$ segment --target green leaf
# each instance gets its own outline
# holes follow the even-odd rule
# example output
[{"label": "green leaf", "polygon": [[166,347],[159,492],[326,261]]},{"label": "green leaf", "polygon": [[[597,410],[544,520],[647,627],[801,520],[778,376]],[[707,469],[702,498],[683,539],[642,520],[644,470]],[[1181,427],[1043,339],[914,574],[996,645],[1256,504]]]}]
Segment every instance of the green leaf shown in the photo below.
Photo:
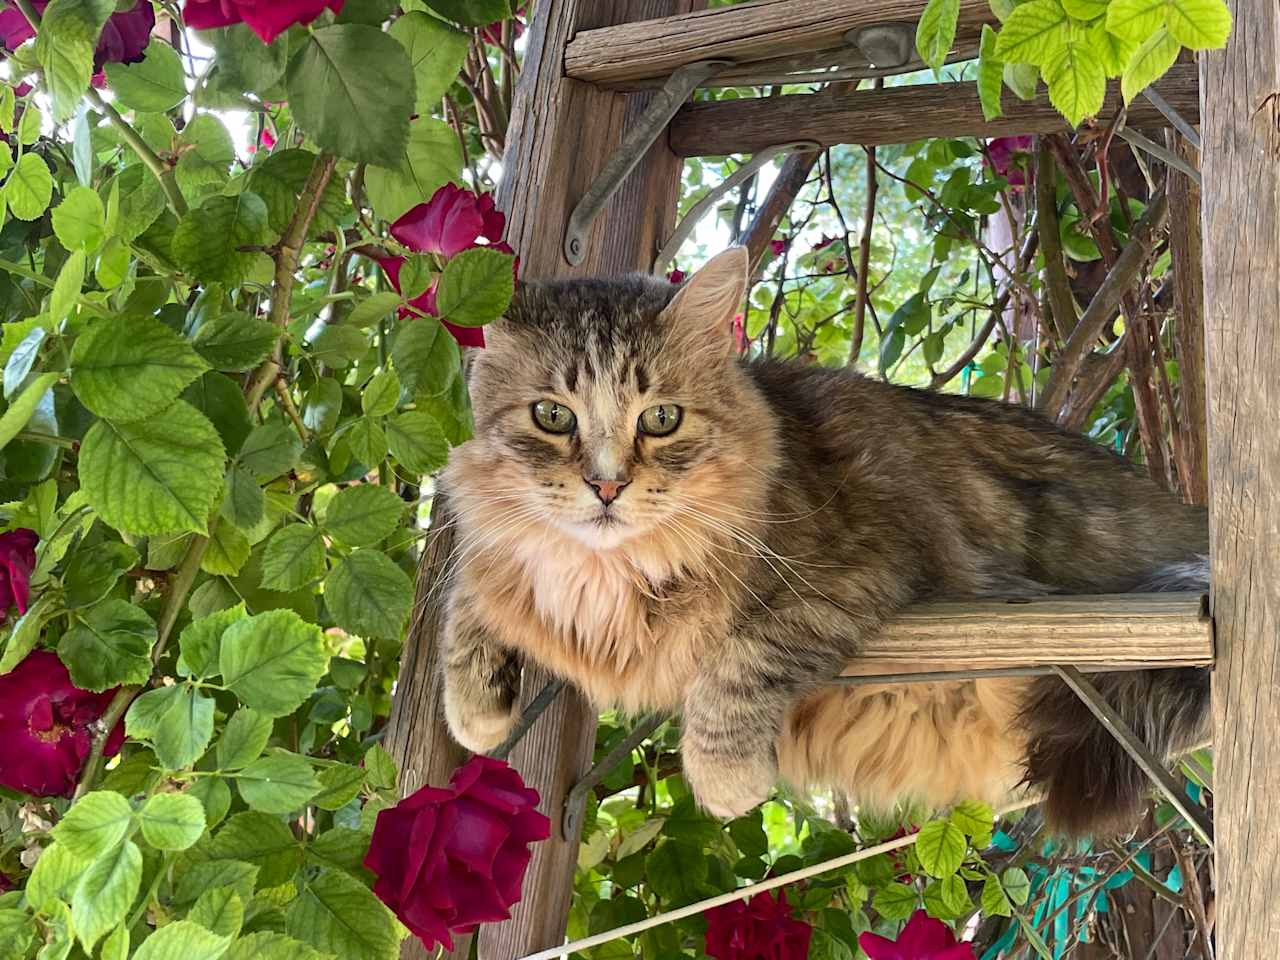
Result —
[{"label": "green leaf", "polygon": [[1164,74],[1175,62],[1180,51],[1180,44],[1171,37],[1166,29],[1160,28],[1140,45],[1122,74],[1121,81],[1122,92],[1126,105],[1144,89]]},{"label": "green leaf", "polygon": [[141,694],[130,706],[125,716],[126,731],[129,737],[141,740],[149,740],[153,739],[165,716],[186,687],[176,685],[159,687]]},{"label": "green leaf", "polygon": [[374,26],[347,24],[311,29],[301,50],[291,58],[286,77],[289,103],[295,120],[321,148],[352,161],[396,167],[408,137],[408,121],[415,99],[414,70],[402,45]]},{"label": "green leaf", "polygon": [[1223,0],[1168,0],[1167,28],[1172,38],[1183,46],[1193,50],[1217,49],[1225,46],[1232,27],[1232,14]]},{"label": "green leaf", "polygon": [[965,836],[961,829],[947,820],[934,820],[922,827],[918,834],[915,849],[923,868],[932,876],[939,878],[949,877],[956,873],[963,861],[967,847]]},{"label": "green leaf", "polygon": [[155,624],[144,610],[124,600],[110,600],[91,609],[64,634],[58,644],[58,656],[67,666],[72,682],[80,688],[98,692],[123,684],[143,684],[149,679],[152,668],[150,653],[157,636]]},{"label": "green leaf", "polygon": [[262,480],[269,480],[287,473],[297,465],[301,456],[302,446],[300,438],[292,427],[279,423],[268,423],[254,429],[241,447],[236,459],[242,467]]},{"label": "green leaf", "polygon": [[185,76],[180,56],[171,44],[158,40],[151,40],[144,52],[144,58],[141,62],[130,64],[111,62],[105,65],[107,79],[118,102],[131,109],[146,113],[164,113],[181,103],[187,96]]},{"label": "green leaf", "polygon": [[1025,101],[1033,100],[1036,95],[1040,78],[1040,69],[1036,65],[1028,64],[1005,63],[1003,74],[1004,83],[1016,96]]},{"label": "green leaf", "polygon": [[1059,0],[1032,0],[1015,8],[999,31],[995,54],[1003,61],[1042,65],[1068,42],[1070,21]]},{"label": "green leaf", "polygon": [[239,23],[224,29],[208,31],[204,34],[217,51],[219,68],[228,70],[229,79],[252,92],[263,93],[272,89],[283,78],[288,58],[288,38],[283,34],[270,44],[266,44],[245,24]]},{"label": "green leaf", "polygon": [[205,282],[220,282],[229,287],[237,286],[248,277],[260,253],[238,248],[265,244],[270,239],[267,207],[261,198],[252,192],[245,191],[233,196],[214,195],[205,200],[201,206],[188,212],[181,220],[173,234],[171,249],[175,261],[184,272]]},{"label": "green leaf", "polygon": [[357,303],[344,322],[349,325],[360,327],[369,327],[387,316],[401,304],[402,300],[401,296],[393,292],[385,291],[376,293]]},{"label": "green leaf", "polygon": [[202,324],[193,340],[193,347],[213,369],[238,372],[252,369],[269,355],[280,331],[271,323],[237,311],[220,315]]},{"label": "green leaf", "polygon": [[77,249],[66,261],[60,270],[49,300],[49,313],[52,323],[59,324],[71,314],[80,295],[87,269],[86,254]]},{"label": "green leaf", "polygon": [[414,72],[416,87],[416,112],[423,115],[431,113],[456,80],[464,62],[469,44],[468,35],[421,11],[411,11],[394,20],[389,30],[390,35],[401,43],[407,53]]},{"label": "green leaf", "polygon": [[265,612],[234,624],[223,634],[220,656],[221,671],[225,684],[244,704],[271,716],[282,716],[293,712],[314,690],[327,668],[328,654],[319,627],[303,620],[291,610],[282,609]]},{"label": "green leaf", "polygon": [[237,782],[242,798],[251,809],[274,814],[287,814],[302,808],[320,791],[321,785],[307,760],[295,754],[280,752],[259,758],[246,766],[237,776]]},{"label": "green leaf", "polygon": [[345,806],[359,795],[365,781],[365,771],[357,767],[344,764],[322,768],[317,776],[322,790],[311,801],[321,809],[333,811]]},{"label": "green leaf", "polygon": [[89,867],[93,858],[76,856],[65,844],[55,843],[45,848],[32,871],[26,886],[27,899],[36,910],[45,913],[54,913],[58,901],[70,901],[79,879]]},{"label": "green leaf", "polygon": [[351,453],[357,461],[371,467],[385,459],[388,448],[388,441],[384,430],[377,421],[369,417],[363,417],[351,422],[343,434]]},{"label": "green leaf", "polygon": [[275,932],[254,932],[236,940],[221,960],[326,960],[326,956],[300,941]]},{"label": "green leaf", "polygon": [[221,777],[213,776],[197,779],[186,791],[202,804],[206,813],[206,823],[211,829],[225,818],[230,810],[232,802],[231,790],[226,780]]},{"label": "green leaf", "polygon": [[131,251],[118,236],[112,236],[108,240],[99,257],[95,270],[95,278],[104,289],[113,290],[119,287],[129,275]]},{"label": "green leaf", "polygon": [[464,326],[478,326],[496,319],[507,309],[514,292],[514,256],[482,247],[463,251],[455,256],[447,263],[441,276],[437,298],[441,316],[453,323]]},{"label": "green leaf", "polygon": [[916,48],[922,61],[938,73],[954,43],[959,13],[959,0],[928,0],[919,21],[916,34]]},{"label": "green leaf", "polygon": [[959,876],[953,875],[940,880],[935,880],[927,886],[922,895],[922,899],[926,909],[931,916],[942,919],[953,920],[962,916],[973,907],[963,879]]},{"label": "green leaf", "polygon": [[219,658],[222,637],[228,626],[247,618],[244,602],[195,620],[185,627],[179,636],[180,656],[177,668],[181,675],[203,678],[216,675],[219,669]]},{"label": "green leaf", "polygon": [[1013,903],[1019,906],[1025,905],[1030,897],[1030,882],[1028,877],[1022,869],[1016,867],[1012,867],[1005,870],[1002,875],[1002,884],[1005,891]]},{"label": "green leaf", "polygon": [[70,191],[52,212],[52,225],[59,240],[69,251],[80,250],[91,252],[99,247],[105,238],[105,210],[102,200],[94,190],[83,186],[77,186]]},{"label": "green leaf", "polygon": [[1009,899],[1002,887],[998,878],[995,874],[988,874],[984,881],[980,899],[981,909],[986,916],[995,916],[1012,917],[1013,909]]},{"label": "green leaf", "polygon": [[221,858],[200,860],[200,856],[210,850],[214,842],[197,847],[188,858],[183,858],[186,867],[179,877],[173,897],[174,903],[185,904],[198,900],[208,889],[224,888],[233,890],[245,901],[253,896],[259,873],[259,867],[243,860]]},{"label": "green leaf", "polygon": [[358,874],[364,874],[363,861],[370,847],[370,832],[346,828],[336,828],[327,831],[316,838],[307,848],[308,859],[322,866],[330,866]]},{"label": "green leaf", "polygon": [[133,814],[128,801],[122,795],[109,791],[98,790],[86,794],[72,805],[62,819],[52,829],[51,836],[73,856],[85,860],[96,860],[123,841],[132,827]]},{"label": "green leaf", "polygon": [[400,933],[395,918],[364,884],[339,871],[325,870],[308,883],[286,912],[286,931],[292,936],[310,943],[320,950],[341,957],[361,958],[365,960],[396,960],[399,954]]},{"label": "green leaf", "polygon": [[967,836],[973,839],[976,847],[986,846],[992,834],[994,825],[994,812],[988,804],[976,801],[962,801],[952,811],[949,820]]},{"label": "green leaf", "polygon": [[664,900],[673,905],[683,905],[696,900],[702,893],[708,874],[709,859],[699,847],[670,839],[664,839],[646,859],[645,864],[647,882],[651,890]]},{"label": "green leaf", "polygon": [[1115,35],[1140,44],[1166,25],[1168,0],[1112,0],[1108,6],[1106,24],[1108,31]]},{"label": "green leaf", "polygon": [[400,268],[398,277],[400,292],[406,300],[416,299],[427,291],[437,278],[434,257],[423,254],[412,254],[404,258]]},{"label": "green leaf", "polygon": [[391,789],[395,787],[397,782],[397,771],[395,761],[381,744],[375,744],[366,751],[364,758],[364,764],[367,782],[376,789]]},{"label": "green leaf", "polygon": [[103,942],[100,953],[100,960],[127,960],[130,946],[130,934],[125,925],[121,924],[114,929]]},{"label": "green leaf", "polygon": [[172,851],[185,850],[194,845],[203,835],[206,825],[205,809],[199,800],[185,793],[162,793],[151,796],[143,806],[138,815],[142,833],[148,844],[159,850]]},{"label": "green leaf", "polygon": [[[459,178],[462,166],[462,154],[457,136],[449,125],[440,120],[421,118],[412,122],[404,149],[394,164],[371,166],[367,169],[365,183],[371,206],[380,218],[393,221],[430,197],[443,185]],[[404,22],[406,16],[396,22]]]},{"label": "green leaf", "polygon": [[[247,188],[261,197],[267,206],[270,224],[275,233],[283,233],[297,209],[299,199],[316,161],[316,155],[304,149],[282,149],[278,146],[269,156],[255,164],[249,173]],[[344,178],[334,175],[322,193],[316,215],[311,225],[312,234],[324,230],[332,230],[351,213],[351,206],[346,196]]]},{"label": "green leaf", "polygon": [[230,886],[210,889],[203,893],[193,906],[189,915],[190,920],[220,936],[227,937],[235,937],[240,931],[244,921],[244,905],[238,893]]},{"label": "green leaf", "polygon": [[1069,16],[1082,20],[1091,20],[1106,13],[1110,0],[1062,0],[1062,5]]},{"label": "green leaf", "polygon": [[217,960],[225,953],[231,938],[218,935],[190,920],[179,920],[160,927],[148,937],[134,954],[133,960]]},{"label": "green leaf", "polygon": [[93,413],[117,422],[125,422],[153,416],[172,404],[186,386],[207,370],[208,366],[189,343],[158,320],[148,316],[127,316],[96,321],[77,340],[71,354],[71,384],[81,402]]},{"label": "green leaf", "polygon": [[324,595],[327,606],[336,623],[345,630],[366,637],[398,638],[409,614],[413,597],[412,582],[406,573],[384,554],[374,550],[360,549],[347,556],[329,573],[324,582]]},{"label": "green leaf", "polygon": [[429,474],[443,467],[448,459],[448,444],[437,422],[428,414],[418,411],[408,411],[391,418],[385,423],[390,451],[397,461],[408,470],[417,474]]},{"label": "green leaf", "polygon": [[8,360],[3,365],[3,394],[6,399],[12,398],[31,372],[39,358],[41,348],[49,332],[43,325],[33,325],[9,355]]},{"label": "green leaf", "polygon": [[886,920],[905,920],[915,911],[918,900],[916,892],[913,888],[905,884],[893,882],[877,890],[872,901],[873,908]]},{"label": "green leaf", "polygon": [[216,747],[217,765],[220,770],[237,770],[246,766],[261,755],[272,733],[273,723],[272,719],[250,708],[242,707],[231,717]]},{"label": "green leaf", "polygon": [[1085,44],[1068,44],[1057,51],[1045,62],[1043,69],[1051,103],[1064,115],[1073,126],[1078,125],[1085,117],[1095,115],[1103,106],[1106,90],[1106,79],[1097,55]]},{"label": "green leaf", "polygon": [[154,733],[153,742],[157,759],[166,770],[180,770],[190,767],[204,754],[212,737],[214,722],[214,701],[184,684],[162,717]]},{"label": "green leaf", "polygon": [[316,362],[337,366],[346,366],[362,359],[369,350],[368,334],[357,327],[328,325],[310,342],[313,358]]},{"label": "green leaf", "polygon": [[25,614],[15,622],[4,647],[3,656],[0,660],[0,676],[10,672],[25,659],[41,638],[41,633],[46,623],[54,614],[56,607],[54,593],[46,593],[34,601]]},{"label": "green leaf", "polygon": [[325,546],[319,529],[307,523],[293,523],[279,529],[268,542],[263,553],[261,563],[262,578],[261,584],[264,589],[286,592],[296,590],[321,578],[325,572]]},{"label": "green leaf", "polygon": [[1104,74],[1108,77],[1120,76],[1138,48],[1137,42],[1127,40],[1110,33],[1106,28],[1105,21],[1099,20],[1088,32],[1088,48],[1098,57]]},{"label": "green leaf", "polygon": [[17,219],[30,221],[40,218],[48,208],[52,197],[53,179],[49,168],[44,159],[35,153],[25,153],[18,160],[5,184],[4,197],[10,211]]},{"label": "green leaf", "polygon": [[231,816],[209,843],[194,848],[210,860],[245,861],[259,867],[258,884],[264,888],[277,886],[293,879],[302,858],[302,848],[285,823],[279,818],[254,811],[247,811]]},{"label": "green leaf", "polygon": [[31,420],[45,396],[61,376],[57,373],[45,373],[37,376],[19,393],[0,417],[0,448],[6,447]]},{"label": "green leaf", "polygon": [[123,532],[141,534],[187,531],[203,534],[222,486],[223,445],[211,422],[188,404],[179,401],[152,418],[121,424],[100,419],[90,428],[82,444],[79,460],[81,486],[93,507],[105,522]]},{"label": "green leaf", "polygon": [[256,527],[263,520],[265,509],[265,497],[255,478],[240,466],[235,464],[227,474],[227,491],[222,508],[223,514],[238,527],[249,529]]},{"label": "green leaf", "polygon": [[398,377],[394,370],[384,370],[375,375],[365,388],[361,398],[363,412],[368,416],[384,416],[393,412],[398,404],[401,390],[401,385]]},{"label": "green leaf", "polygon": [[124,840],[108,853],[94,862],[80,879],[71,902],[71,918],[78,938],[86,952],[92,953],[95,943],[124,919],[139,890],[142,873],[142,855],[136,844],[129,840]]},{"label": "green leaf", "polygon": [[200,565],[202,571],[217,576],[236,576],[250,557],[251,547],[247,535],[232,524],[223,523],[215,526]]},{"label": "green leaf", "polygon": [[44,71],[46,83],[53,100],[53,118],[55,123],[63,123],[74,115],[84,93],[89,86],[94,66],[94,48],[102,23],[94,13],[87,17],[65,14],[68,7],[92,8],[90,4],[62,3],[53,5],[53,12],[46,10],[36,39],[35,54]]},{"label": "green leaf", "polygon": [[509,0],[424,0],[426,6],[448,19],[467,26],[483,26],[506,19],[512,14]]},{"label": "green leaf", "polygon": [[977,87],[984,117],[988,122],[1001,116],[1003,111],[1001,101],[1003,86],[1002,78],[1005,64],[995,54],[997,35],[989,24],[983,24],[980,45],[977,82]]},{"label": "green leaf", "polygon": [[391,348],[391,357],[405,389],[415,393],[421,391],[437,394],[447,389],[460,370],[460,353],[457,343],[439,321],[429,316],[402,323]]},{"label": "green leaf", "polygon": [[165,195],[159,182],[141,163],[127,167],[111,180],[112,189],[118,190],[119,201],[118,232],[121,239],[129,243],[145,232],[157,219],[165,209]]},{"label": "green leaf", "polygon": [[341,410],[343,397],[340,384],[332,378],[326,377],[318,380],[305,396],[302,414],[304,425],[311,431],[318,434],[326,434],[332,432],[337,425]]},{"label": "green leaf", "polygon": [[180,133],[178,147],[179,157],[175,170],[178,185],[184,195],[194,201],[200,200],[213,193],[220,192],[228,181],[230,168],[237,161],[235,147],[227,128],[216,116],[202,113],[195,116]]},{"label": "green leaf", "polygon": [[328,504],[324,517],[324,528],[328,533],[347,545],[357,547],[371,546],[391,535],[398,527],[406,505],[390,488],[374,484],[359,484],[342,489]]}]

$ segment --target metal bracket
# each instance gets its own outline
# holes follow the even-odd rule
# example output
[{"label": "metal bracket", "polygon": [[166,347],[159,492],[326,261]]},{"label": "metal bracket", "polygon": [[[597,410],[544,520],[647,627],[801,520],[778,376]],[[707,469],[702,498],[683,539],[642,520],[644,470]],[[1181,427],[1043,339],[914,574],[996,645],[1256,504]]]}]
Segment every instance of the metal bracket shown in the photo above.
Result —
[{"label": "metal bracket", "polygon": [[548,682],[527,706],[506,740],[498,747],[488,754],[492,758],[505,760],[518,743],[528,732],[538,718],[555,700],[567,685],[561,680],[553,680]]},{"label": "metal bracket", "polygon": [[754,154],[752,158],[707,192],[689,211],[677,226],[655,259],[652,272],[660,275],[666,264],[672,261],[682,245],[692,233],[697,224],[724,195],[745,181],[768,163],[779,156],[797,152],[820,150],[823,146],[815,141],[795,141],[765,148]]},{"label": "metal bracket", "polygon": [[866,26],[848,31],[843,37],[846,42],[857,47],[873,67],[880,69],[902,67],[910,61],[914,52],[916,29],[916,24],[901,22],[888,22]]},{"label": "metal bracket", "polygon": [[1198,150],[1201,148],[1201,140],[1199,134],[1191,124],[1169,104],[1167,100],[1155,90],[1154,85],[1150,85],[1141,92],[1146,98],[1170,123],[1181,134]]},{"label": "metal bracket", "polygon": [[1214,844],[1212,823],[1202,808],[1190,802],[1181,784],[1169,771],[1160,758],[1156,757],[1092,683],[1075,666],[1054,666],[1055,672],[1077,695],[1142,770],[1162,792],[1174,808],[1184,817],[1191,828],[1212,849]]},{"label": "metal bracket", "polygon": [[638,746],[669,718],[659,715],[641,721],[630,734],[597,763],[591,767],[573,787],[566,797],[561,822],[562,837],[566,840],[575,840],[582,825],[588,797],[594,788]]},{"label": "metal bracket", "polygon": [[688,64],[676,70],[656,94],[573,209],[567,225],[563,248],[565,259],[572,265],[579,265],[586,256],[588,236],[591,224],[645,154],[667,127],[671,119],[698,85],[733,62],[726,60],[705,60]]}]

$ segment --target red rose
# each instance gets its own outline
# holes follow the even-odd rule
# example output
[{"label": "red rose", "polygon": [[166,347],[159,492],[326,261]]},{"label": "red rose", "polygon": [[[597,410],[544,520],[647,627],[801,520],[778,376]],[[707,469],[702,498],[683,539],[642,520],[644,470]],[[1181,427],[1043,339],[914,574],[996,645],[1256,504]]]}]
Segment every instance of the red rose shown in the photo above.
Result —
[{"label": "red rose", "polygon": [[677,285],[683,283],[686,277],[686,273],[678,269],[674,269],[669,272],[668,277],[667,277],[670,283]]},{"label": "red rose", "polygon": [[311,23],[327,9],[337,13],[342,10],[344,0],[187,0],[182,13],[187,27],[202,30],[228,26],[243,22],[266,43],[270,43],[279,35],[295,24]]},{"label": "red rose", "polygon": [[958,942],[952,930],[942,921],[928,917],[925,911],[919,910],[912,916],[894,942],[873,933],[862,933],[858,938],[859,945],[871,960],[976,960],[972,946],[969,942]]},{"label": "red rose", "polygon": [[[128,11],[111,14],[104,26],[95,50],[94,67],[97,72],[105,62],[135,63],[141,61],[155,23],[154,11],[150,0],[140,0]],[[14,4],[8,3],[0,13],[0,42],[6,50],[12,51],[36,34],[30,23]],[[43,14],[50,0],[33,0],[33,6],[38,13]]]},{"label": "red rose", "polygon": [[[482,40],[489,45],[500,46],[503,21],[499,20],[489,24],[480,29],[480,35]],[[520,18],[527,15],[527,3],[521,3],[517,8],[513,17],[513,23],[512,40],[519,39],[525,31],[525,24]]]},{"label": "red rose", "polygon": [[983,161],[1000,175],[1004,176],[1012,187],[1024,186],[1027,181],[1025,166],[1020,158],[1026,157],[1033,146],[1034,138],[1028,135],[990,139],[987,143]]},{"label": "red rose", "polygon": [[770,242],[771,251],[775,256],[780,255],[785,251],[787,244],[787,240],[783,239],[775,239]]},{"label": "red rose", "polygon": [[38,542],[38,535],[32,530],[20,528],[0,534],[0,621],[4,618],[11,606],[16,606],[20,614],[26,614],[30,592],[30,577],[36,562],[35,546]]},{"label": "red rose", "polygon": [[813,930],[808,924],[793,918],[784,896],[780,891],[776,900],[771,893],[765,892],[752,897],[747,901],[738,901],[706,912],[707,928],[704,952],[715,960],[806,960]]},{"label": "red rose", "polygon": [[379,813],[364,865],[377,876],[373,891],[430,950],[439,943],[452,950],[452,933],[471,933],[479,923],[508,919],[510,906],[520,900],[523,878],[531,857],[529,844],[549,837],[551,821],[535,809],[540,798],[507,763],[478,755],[456,770],[447,788],[424,787],[394,806]]},{"label": "red rose", "polygon": [[[64,665],[53,651],[33,651],[9,674],[0,676],[0,785],[37,796],[68,796],[73,793],[79,773],[91,748],[91,726],[99,719],[116,692],[90,693],[74,686]],[[113,730],[105,745],[106,756],[115,755],[124,739],[123,722]]]}]

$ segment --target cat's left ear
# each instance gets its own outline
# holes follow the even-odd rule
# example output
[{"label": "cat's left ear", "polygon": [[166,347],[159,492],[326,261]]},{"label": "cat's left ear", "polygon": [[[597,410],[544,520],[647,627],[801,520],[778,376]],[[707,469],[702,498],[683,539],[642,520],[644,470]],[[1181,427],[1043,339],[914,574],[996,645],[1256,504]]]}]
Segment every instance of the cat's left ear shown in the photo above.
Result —
[{"label": "cat's left ear", "polygon": [[688,279],[662,313],[662,319],[671,321],[678,331],[695,336],[703,343],[723,343],[727,350],[733,348],[732,319],[741,311],[748,283],[749,256],[746,248],[739,246],[730,248],[714,257]]}]

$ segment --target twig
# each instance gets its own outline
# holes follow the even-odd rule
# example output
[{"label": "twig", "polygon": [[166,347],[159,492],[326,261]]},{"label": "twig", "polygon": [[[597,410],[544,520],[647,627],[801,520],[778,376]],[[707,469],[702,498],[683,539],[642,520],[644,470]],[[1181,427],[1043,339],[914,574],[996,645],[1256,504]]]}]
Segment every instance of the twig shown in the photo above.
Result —
[{"label": "twig", "polygon": [[1185,907],[1194,919],[1201,940],[1204,960],[1214,960],[1211,930],[1208,921],[1197,866],[1193,861],[1187,846],[1170,838],[1169,844],[1178,860],[1184,881]]},{"label": "twig", "polygon": [[876,165],[876,146],[864,148],[866,155],[866,175],[864,217],[863,228],[859,243],[859,254],[856,280],[857,284],[855,297],[853,330],[848,360],[848,366],[856,366],[860,355],[865,333],[866,310],[868,301],[869,265],[878,191],[878,181]]},{"label": "twig", "polygon": [[1065,267],[1056,202],[1056,166],[1048,146],[1042,141],[1037,151],[1036,188],[1037,223],[1045,263],[1046,289],[1052,321],[1060,343],[1065,342],[1076,325],[1077,313]]},{"label": "twig", "polygon": [[174,172],[145,141],[141,136],[112,105],[105,101],[97,91],[91,88],[87,91],[88,100],[117,128],[121,136],[158,180],[175,215],[182,217],[187,211],[187,205],[177,184]]}]

